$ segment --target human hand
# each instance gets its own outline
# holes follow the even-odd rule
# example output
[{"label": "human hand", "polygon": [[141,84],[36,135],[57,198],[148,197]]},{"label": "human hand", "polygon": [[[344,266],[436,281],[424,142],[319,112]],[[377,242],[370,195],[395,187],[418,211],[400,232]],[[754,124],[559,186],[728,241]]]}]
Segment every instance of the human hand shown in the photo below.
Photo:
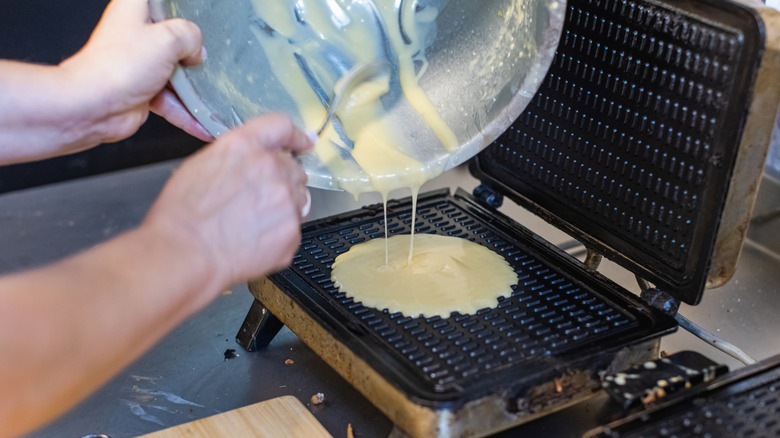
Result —
[{"label": "human hand", "polygon": [[200,30],[194,23],[181,19],[174,19],[156,23],[150,23],[148,0],[113,0],[109,4],[87,44],[77,54],[60,64],[85,99],[92,99],[86,107],[91,108],[92,122],[96,127],[97,142],[111,142],[126,138],[135,133],[147,118],[150,110],[166,118],[170,122],[202,140],[209,141],[214,139],[189,113],[172,90],[166,86],[176,64],[193,65],[202,61],[202,46]]},{"label": "human hand", "polygon": [[305,172],[293,156],[312,147],[311,140],[293,125],[289,118],[279,115],[268,115],[250,121],[245,125],[224,135],[189,159],[176,171],[149,213],[143,226],[153,230],[168,239],[173,238],[183,246],[185,255],[197,254],[206,259],[205,265],[212,269],[217,288],[223,287],[281,269],[289,264],[299,244],[302,212],[308,200]]}]

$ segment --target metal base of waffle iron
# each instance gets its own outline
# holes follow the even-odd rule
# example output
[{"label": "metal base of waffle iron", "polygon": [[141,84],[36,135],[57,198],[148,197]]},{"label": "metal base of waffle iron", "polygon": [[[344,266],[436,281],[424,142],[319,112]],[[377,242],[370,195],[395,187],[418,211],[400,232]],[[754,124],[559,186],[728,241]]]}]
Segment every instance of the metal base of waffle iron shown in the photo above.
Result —
[{"label": "metal base of waffle iron", "polygon": [[[589,398],[600,388],[600,382],[587,371],[575,371],[550,380],[537,382],[536,386],[529,388],[527,398],[515,412],[508,411],[508,406],[513,402],[500,392],[496,394],[472,401],[455,411],[429,406],[423,401],[411,398],[404,394],[345,345],[339,342],[269,280],[263,279],[250,284],[250,291],[257,298],[253,306],[261,308],[265,316],[260,324],[263,328],[255,332],[269,342],[279,328],[270,319],[289,321],[295,334],[395,423],[395,427],[390,437],[400,438],[411,437],[472,437],[489,435],[533,420],[563,409]],[[618,369],[657,357],[659,341],[655,340],[629,347],[616,356],[609,369]],[[272,314],[261,302],[274,309]],[[256,347],[261,348],[265,345],[257,342]],[[241,330],[247,330],[246,323]]]},{"label": "metal base of waffle iron", "polygon": [[[291,268],[248,286],[256,301],[239,333],[238,342],[249,350],[265,347],[283,323],[405,432],[414,437],[451,437],[482,436],[521,424],[588,398],[600,389],[600,378],[605,372],[616,371],[658,356],[658,337],[675,329],[672,319],[642,304],[624,290],[494,210],[484,206],[462,191],[453,196],[445,190],[420,196],[416,232],[456,235],[474,240],[502,254],[515,269],[520,279],[511,296],[500,299],[495,308],[482,310],[475,315],[454,315],[449,318],[413,318],[365,307],[335,289],[330,279],[330,265],[337,254],[363,240],[382,236],[382,209],[376,205],[304,225],[302,245]],[[388,227],[392,235],[410,232],[411,199],[392,201],[388,214]]]}]

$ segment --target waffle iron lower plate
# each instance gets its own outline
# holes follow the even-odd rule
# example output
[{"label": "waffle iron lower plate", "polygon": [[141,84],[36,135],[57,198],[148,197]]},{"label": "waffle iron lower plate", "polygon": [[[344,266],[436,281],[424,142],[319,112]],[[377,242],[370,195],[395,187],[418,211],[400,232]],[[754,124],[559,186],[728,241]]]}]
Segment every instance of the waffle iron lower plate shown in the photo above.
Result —
[{"label": "waffle iron lower plate", "polygon": [[[648,307],[624,289],[599,274],[585,270],[582,264],[504,215],[482,205],[462,190],[452,195],[446,189],[419,196],[416,232],[466,237],[499,253],[514,267],[519,279],[510,296],[499,298],[495,307],[482,309],[476,314],[426,318],[414,317],[363,306],[335,288],[330,278],[332,261],[355,244],[384,236],[382,205],[376,205],[303,225],[302,243],[291,267],[266,279],[250,283],[250,291],[266,307],[403,430],[412,436],[475,436],[495,432],[567,406],[593,393],[600,387],[599,375],[606,371],[620,369],[657,355],[657,339],[677,328],[673,319]],[[388,203],[388,231],[390,235],[410,233],[412,201],[408,198]]]}]

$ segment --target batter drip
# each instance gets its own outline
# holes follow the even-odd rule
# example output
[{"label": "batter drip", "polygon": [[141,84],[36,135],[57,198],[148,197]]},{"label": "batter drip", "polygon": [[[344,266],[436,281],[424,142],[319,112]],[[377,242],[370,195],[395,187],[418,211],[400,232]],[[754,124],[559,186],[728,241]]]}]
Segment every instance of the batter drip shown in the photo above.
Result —
[{"label": "batter drip", "polygon": [[[313,130],[324,120],[327,91],[335,88],[344,67],[385,58],[392,67],[389,71],[358,86],[336,112],[337,122],[326,127],[315,146],[315,152],[343,189],[357,197],[360,193],[374,191],[381,192],[385,207],[385,235],[387,231],[386,203],[391,190],[409,187],[412,191],[414,213],[418,191],[424,183],[442,172],[445,162],[427,160],[419,153],[423,145],[415,144],[416,135],[409,135],[409,129],[428,129],[448,152],[458,146],[458,139],[417,83],[427,67],[425,41],[430,42],[439,10],[431,6],[421,7],[414,0],[316,0],[276,1],[252,0],[258,19],[251,25],[254,34],[271,63],[274,75],[295,102],[305,126]],[[374,240],[355,246],[337,258],[333,266],[333,279],[343,292],[366,305],[408,315],[447,316],[452,312],[473,313],[481,308],[495,305],[497,297],[509,294],[517,279],[513,270],[501,256],[480,245],[464,239],[433,235],[416,236],[412,234]],[[412,108],[414,127],[399,124],[392,114],[400,108]],[[402,94],[392,94],[399,88]]]}]

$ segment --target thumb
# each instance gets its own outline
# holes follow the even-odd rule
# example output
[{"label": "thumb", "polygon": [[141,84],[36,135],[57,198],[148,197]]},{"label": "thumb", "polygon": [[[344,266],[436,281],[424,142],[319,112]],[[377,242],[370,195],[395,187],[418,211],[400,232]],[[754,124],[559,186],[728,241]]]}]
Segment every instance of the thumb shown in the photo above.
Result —
[{"label": "thumb", "polygon": [[154,35],[153,43],[158,47],[163,47],[166,51],[166,61],[170,61],[174,63],[181,61],[184,65],[194,65],[202,62],[202,39],[201,32],[198,26],[192,22],[184,19],[177,18],[167,20],[157,23],[151,25]]}]

